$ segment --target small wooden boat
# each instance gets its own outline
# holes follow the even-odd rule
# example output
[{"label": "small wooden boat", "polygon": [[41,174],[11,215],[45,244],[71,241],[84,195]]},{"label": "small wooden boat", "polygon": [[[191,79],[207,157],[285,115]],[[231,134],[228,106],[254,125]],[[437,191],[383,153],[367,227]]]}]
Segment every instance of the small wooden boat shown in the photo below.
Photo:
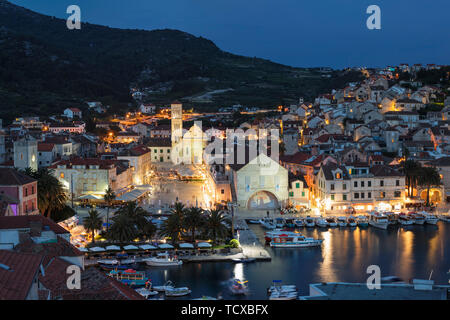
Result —
[{"label": "small wooden boat", "polygon": [[147,299],[149,299],[151,297],[158,295],[159,293],[158,291],[154,291],[144,288],[139,288],[135,290],[141,295]]},{"label": "small wooden boat", "polygon": [[338,224],[337,223],[336,219],[333,217],[328,217],[327,216],[326,221],[329,227],[337,227]]},{"label": "small wooden boat", "polygon": [[187,287],[181,287],[177,288],[170,288],[165,290],[165,295],[168,297],[178,297],[187,295],[191,293],[191,290]]},{"label": "small wooden boat", "polygon": [[294,222],[296,226],[296,227],[301,228],[299,227],[304,227],[305,225],[305,221],[302,219],[297,219],[295,220],[294,221]]},{"label": "small wooden boat", "polygon": [[360,215],[362,216],[358,216],[356,220],[357,221],[357,225],[361,228],[369,227],[367,226],[369,225],[367,217]]},{"label": "small wooden boat", "polygon": [[315,222],[314,218],[313,218],[309,216],[307,216],[305,220],[305,223],[306,227],[313,227],[315,226]]},{"label": "small wooden boat", "polygon": [[294,219],[286,219],[285,224],[286,227],[289,228],[295,228],[296,226],[295,222],[294,224]]},{"label": "small wooden boat", "polygon": [[153,286],[152,289],[157,291],[159,292],[163,292],[167,290],[168,289],[173,289],[175,288],[172,282],[170,280],[168,281],[162,286]]},{"label": "small wooden boat", "polygon": [[347,225],[347,221],[346,217],[342,216],[339,216],[337,219],[338,223],[337,221],[339,227],[346,227]]},{"label": "small wooden boat", "polygon": [[230,283],[229,289],[233,295],[247,295],[248,293],[248,289],[247,282],[249,281],[242,281],[238,279],[232,279]]},{"label": "small wooden boat", "polygon": [[349,216],[347,219],[347,225],[350,227],[356,227],[357,225],[357,223],[354,217],[353,216]]}]

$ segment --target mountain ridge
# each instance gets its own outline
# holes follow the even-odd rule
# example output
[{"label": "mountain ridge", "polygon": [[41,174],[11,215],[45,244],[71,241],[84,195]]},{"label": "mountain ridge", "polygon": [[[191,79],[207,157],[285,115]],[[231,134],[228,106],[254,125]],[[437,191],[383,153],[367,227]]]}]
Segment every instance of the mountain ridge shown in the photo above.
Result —
[{"label": "mountain ridge", "polygon": [[94,99],[115,105],[118,113],[130,103],[130,87],[142,89],[147,88],[149,100],[156,103],[166,103],[173,99],[183,99],[188,105],[193,103],[186,97],[194,97],[216,90],[232,88],[232,90],[213,95],[213,100],[204,104],[207,109],[236,103],[263,106],[271,106],[288,101],[295,101],[300,95],[309,98],[344,81],[349,75],[334,73],[330,79],[322,78],[320,73],[312,69],[295,68],[263,59],[240,56],[223,51],[210,40],[177,30],[167,29],[151,30],[119,29],[82,22],[81,30],[67,30],[66,20],[44,15],[13,4],[5,0],[0,0],[0,102],[0,116],[11,119],[19,114],[34,115],[45,115],[71,105],[83,106],[83,100]]}]

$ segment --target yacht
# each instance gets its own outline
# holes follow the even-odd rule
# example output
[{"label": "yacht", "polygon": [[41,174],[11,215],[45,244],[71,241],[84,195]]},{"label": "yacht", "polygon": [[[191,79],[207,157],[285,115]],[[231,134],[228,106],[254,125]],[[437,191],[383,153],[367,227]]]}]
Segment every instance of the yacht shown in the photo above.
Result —
[{"label": "yacht", "polygon": [[323,228],[324,228],[328,227],[328,224],[326,220],[322,218],[318,218],[320,219],[316,220],[316,226]]},{"label": "yacht", "polygon": [[307,238],[301,235],[294,236],[290,235],[280,235],[275,237],[274,237],[270,243],[271,248],[272,247],[286,248],[301,247],[308,247],[321,246],[323,239],[321,239]]},{"label": "yacht", "polygon": [[366,216],[361,215],[356,218],[357,224],[360,228],[368,227],[369,223],[368,224],[368,220]]},{"label": "yacht", "polygon": [[159,253],[156,257],[148,258],[141,260],[144,262],[149,266],[175,266],[182,265],[182,261],[172,257],[167,253]]},{"label": "yacht", "polygon": [[369,215],[369,225],[370,225],[377,228],[383,229],[387,229],[389,222],[387,216],[381,213],[377,212],[371,212]]},{"label": "yacht", "polygon": [[283,230],[279,229],[274,229],[276,230],[266,232],[264,236],[266,242],[271,242],[273,238],[281,235],[290,236],[298,236],[302,234],[300,232]]},{"label": "yacht", "polygon": [[326,217],[326,220],[328,224],[329,227],[337,227],[338,224],[337,223],[336,218],[332,217],[328,217],[327,219]]},{"label": "yacht", "polygon": [[337,219],[338,223],[337,221],[339,227],[346,227],[347,225],[347,221],[346,217],[342,216],[338,217]]},{"label": "yacht", "polygon": [[347,222],[348,226],[352,227],[356,227],[357,225],[357,223],[354,217],[353,216],[349,216],[347,219]]},{"label": "yacht", "polygon": [[414,224],[414,219],[412,219],[412,217],[406,214],[402,213],[401,213],[398,218],[398,220],[399,224],[404,225],[410,225]]},{"label": "yacht", "polygon": [[309,216],[307,218],[306,216],[305,223],[306,227],[314,227],[315,225],[315,223],[314,218],[313,218]]}]

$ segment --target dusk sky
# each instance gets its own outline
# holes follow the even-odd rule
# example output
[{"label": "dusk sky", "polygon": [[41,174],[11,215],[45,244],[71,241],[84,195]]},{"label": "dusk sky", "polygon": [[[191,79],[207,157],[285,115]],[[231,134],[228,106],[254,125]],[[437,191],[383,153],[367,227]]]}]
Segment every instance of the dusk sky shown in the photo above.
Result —
[{"label": "dusk sky", "polygon": [[[80,6],[82,14],[82,21],[114,27],[151,30],[168,28],[177,29],[212,40],[220,48],[231,53],[264,58],[277,62],[298,67],[330,66],[336,68],[351,66],[377,66],[396,65],[400,63],[421,63],[450,64],[450,0],[434,0],[430,1],[418,0],[323,0],[317,1],[287,0],[111,0],[13,0],[11,2],[44,14],[65,18],[67,5],[76,4]],[[366,12],[367,6],[377,4],[381,9],[381,30],[367,30],[366,21],[369,16]]]}]

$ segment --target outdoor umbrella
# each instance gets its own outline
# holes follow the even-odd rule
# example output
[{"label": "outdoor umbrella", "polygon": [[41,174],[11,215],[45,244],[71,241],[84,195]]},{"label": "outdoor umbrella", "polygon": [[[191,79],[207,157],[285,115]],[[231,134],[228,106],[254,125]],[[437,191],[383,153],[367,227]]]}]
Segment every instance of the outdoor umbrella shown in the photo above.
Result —
[{"label": "outdoor umbrella", "polygon": [[122,249],[118,246],[114,245],[109,245],[111,246],[107,246],[106,249],[106,250],[111,251],[119,251]]},{"label": "outdoor umbrella", "polygon": [[161,244],[160,243],[159,248],[164,249],[173,249],[174,247],[172,245],[168,244]]},{"label": "outdoor umbrella", "polygon": [[204,242],[201,242],[197,244],[197,247],[200,248],[208,248],[212,247],[212,245],[208,243]]},{"label": "outdoor umbrella", "polygon": [[194,245],[190,243],[181,243],[180,245],[179,243],[179,248],[184,248],[182,249],[189,248],[194,248]]},{"label": "outdoor umbrella", "polygon": [[128,245],[124,247],[124,250],[137,250],[140,249],[136,246],[132,245]]},{"label": "outdoor umbrella", "polygon": [[92,247],[94,248],[90,248],[89,251],[92,252],[104,252],[105,250],[104,248],[98,247]]},{"label": "outdoor umbrella", "polygon": [[79,247],[78,250],[82,252],[89,252],[89,250],[88,249],[83,247]]},{"label": "outdoor umbrella", "polygon": [[156,247],[151,245],[146,244],[144,245],[140,245],[139,247],[144,250],[147,250],[156,249]]}]

